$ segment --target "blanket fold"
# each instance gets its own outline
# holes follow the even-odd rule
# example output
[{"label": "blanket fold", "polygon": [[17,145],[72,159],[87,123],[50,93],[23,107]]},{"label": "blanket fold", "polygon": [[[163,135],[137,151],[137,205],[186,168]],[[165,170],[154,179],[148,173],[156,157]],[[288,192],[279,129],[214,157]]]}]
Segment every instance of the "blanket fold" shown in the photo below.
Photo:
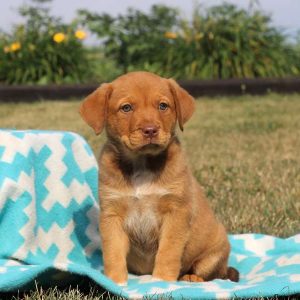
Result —
[{"label": "blanket fold", "polygon": [[202,283],[167,282],[155,281],[149,276],[141,276],[129,275],[128,286],[120,287],[103,275],[103,263],[101,254],[98,227],[99,208],[98,203],[98,166],[90,148],[83,138],[76,134],[69,132],[0,130],[0,292],[29,289],[36,278],[42,283],[58,285],[76,280],[78,275],[87,276],[109,291],[127,298],[140,299],[147,295],[157,297],[163,294],[178,299],[205,299],[239,297],[253,297],[296,294],[300,292],[300,234],[286,239],[275,238],[271,236],[256,234],[230,235],[232,249],[229,263],[240,271],[241,279],[238,283],[220,280]]}]

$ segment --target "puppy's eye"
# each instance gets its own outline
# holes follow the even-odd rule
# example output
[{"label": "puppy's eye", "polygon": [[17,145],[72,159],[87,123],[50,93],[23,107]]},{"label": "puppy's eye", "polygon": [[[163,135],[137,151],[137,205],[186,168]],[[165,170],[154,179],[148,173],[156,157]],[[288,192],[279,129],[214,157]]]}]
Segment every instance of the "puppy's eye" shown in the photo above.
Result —
[{"label": "puppy's eye", "polygon": [[126,113],[131,111],[132,110],[132,106],[129,104],[124,104],[126,105],[122,105],[120,109],[124,112],[126,112]]},{"label": "puppy's eye", "polygon": [[166,110],[168,108],[168,104],[164,102],[161,102],[159,105],[159,110]]}]

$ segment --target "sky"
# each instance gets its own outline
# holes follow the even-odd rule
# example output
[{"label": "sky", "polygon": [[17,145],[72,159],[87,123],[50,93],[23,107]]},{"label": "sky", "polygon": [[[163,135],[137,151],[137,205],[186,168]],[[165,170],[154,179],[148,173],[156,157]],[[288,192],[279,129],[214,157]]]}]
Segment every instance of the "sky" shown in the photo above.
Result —
[{"label": "sky", "polygon": [[[207,7],[225,2],[221,0],[200,0],[196,2],[193,0],[53,0],[51,4],[51,8],[54,15],[61,16],[66,21],[70,21],[76,15],[76,10],[82,8],[99,13],[104,12],[114,15],[125,12],[128,7],[132,7],[147,12],[152,5],[158,3],[180,8],[183,15],[187,17],[191,16],[194,4],[196,3],[200,3]],[[300,0],[259,0],[259,8],[265,12],[271,13],[274,25],[281,28],[287,33],[294,36],[299,29],[300,31]],[[23,3],[30,3],[30,0],[0,0],[0,29],[7,31],[11,30],[12,25],[20,22],[22,20],[18,17],[16,9]],[[248,9],[250,0],[226,0],[229,2]]]}]

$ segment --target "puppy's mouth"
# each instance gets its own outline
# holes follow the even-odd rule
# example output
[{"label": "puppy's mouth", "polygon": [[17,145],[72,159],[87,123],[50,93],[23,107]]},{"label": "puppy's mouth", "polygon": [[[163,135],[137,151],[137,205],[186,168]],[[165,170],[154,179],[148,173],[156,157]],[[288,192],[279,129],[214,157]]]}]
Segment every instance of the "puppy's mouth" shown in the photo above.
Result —
[{"label": "puppy's mouth", "polygon": [[144,138],[144,146],[159,145],[160,145],[160,144],[159,140],[155,137],[151,137],[153,138]]},{"label": "puppy's mouth", "polygon": [[156,151],[160,149],[164,148],[163,145],[160,144],[156,142],[152,139],[149,139],[145,144],[139,147],[139,150],[142,151],[152,150]]},{"label": "puppy's mouth", "polygon": [[159,152],[165,149],[165,144],[160,142],[155,139],[151,138],[153,139],[148,138],[136,147],[134,150],[135,151],[142,153],[149,154],[153,153],[154,154]]},{"label": "puppy's mouth", "polygon": [[160,138],[156,137],[150,138],[140,138],[123,136],[121,139],[126,148],[134,152],[138,152],[144,154],[154,154],[158,153],[162,151],[166,148],[168,144],[169,138],[165,137],[166,138]]}]

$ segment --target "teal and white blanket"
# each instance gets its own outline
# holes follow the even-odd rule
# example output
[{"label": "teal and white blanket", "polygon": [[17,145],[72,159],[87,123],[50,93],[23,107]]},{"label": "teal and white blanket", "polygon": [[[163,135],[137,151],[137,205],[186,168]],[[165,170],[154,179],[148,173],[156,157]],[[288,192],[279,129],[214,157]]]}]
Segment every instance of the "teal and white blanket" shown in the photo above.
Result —
[{"label": "teal and white blanket", "polygon": [[153,281],[150,276],[138,276],[130,275],[127,287],[119,287],[103,275],[103,267],[98,230],[98,215],[99,211],[97,198],[98,172],[97,164],[91,150],[83,138],[74,133],[38,131],[18,131],[0,130],[0,292],[31,288],[35,278],[43,284],[60,285],[76,280],[76,275],[86,275],[104,288],[125,298],[138,299],[146,295],[154,295],[151,299],[159,298],[160,294],[179,299],[205,299],[239,297],[254,297],[296,294],[300,292],[300,234],[286,239],[257,234],[230,235],[231,248],[230,265],[240,270],[241,280],[237,283],[221,280],[202,283],[194,283]]}]

